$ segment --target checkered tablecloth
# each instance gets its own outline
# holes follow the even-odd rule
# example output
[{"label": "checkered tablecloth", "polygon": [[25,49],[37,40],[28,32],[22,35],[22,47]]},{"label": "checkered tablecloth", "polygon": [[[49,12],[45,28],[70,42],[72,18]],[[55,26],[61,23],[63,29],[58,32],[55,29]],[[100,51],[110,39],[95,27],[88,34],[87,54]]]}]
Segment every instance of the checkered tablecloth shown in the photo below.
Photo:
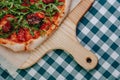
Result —
[{"label": "checkered tablecloth", "polygon": [[1,68],[0,69],[0,80],[2,79],[9,80],[51,80],[95,80],[107,80],[105,79],[112,80],[120,80],[120,0],[96,0],[93,6],[92,7],[82,19],[79,23],[77,29],[77,35],[80,42],[84,47],[92,51],[98,57],[99,61],[97,67],[91,71],[88,72],[78,65],[70,55],[62,50],[55,50],[51,52],[44,57],[40,61],[30,68],[23,70],[18,70],[17,73],[18,73],[16,77],[14,78],[9,75],[9,73]]}]

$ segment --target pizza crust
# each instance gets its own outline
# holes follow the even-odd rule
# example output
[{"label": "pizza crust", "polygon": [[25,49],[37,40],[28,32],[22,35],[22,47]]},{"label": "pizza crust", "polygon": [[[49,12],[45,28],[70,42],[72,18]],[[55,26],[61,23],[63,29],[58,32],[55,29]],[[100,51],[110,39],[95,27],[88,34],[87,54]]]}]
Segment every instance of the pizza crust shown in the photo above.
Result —
[{"label": "pizza crust", "polygon": [[0,44],[3,46],[7,47],[7,48],[12,50],[16,52],[18,51],[22,51],[25,50],[25,46],[26,44],[25,43],[19,44],[21,43],[17,43],[4,39],[0,38]]},{"label": "pizza crust", "polygon": [[32,40],[29,42],[28,41],[28,46],[27,44],[26,48],[28,51],[33,50],[39,46],[41,45],[39,44],[42,44],[47,38],[47,36],[43,36],[45,37],[40,37],[36,39]]},{"label": "pizza crust", "polygon": [[[41,44],[48,38],[50,34],[48,34],[42,37],[41,36],[36,39],[32,39],[30,40],[26,43],[18,43],[4,39],[0,38],[0,43],[3,47],[4,46],[9,49],[13,50],[15,52],[28,51],[33,50],[39,46],[41,45],[39,44]],[[60,16],[58,20],[59,22],[55,23],[59,25],[53,25],[53,27],[56,26],[60,25],[62,21],[63,21],[67,14],[69,10],[71,1],[69,0],[64,0],[66,1],[65,4],[65,8],[64,13]],[[52,29],[50,33],[53,33],[53,31]]]}]

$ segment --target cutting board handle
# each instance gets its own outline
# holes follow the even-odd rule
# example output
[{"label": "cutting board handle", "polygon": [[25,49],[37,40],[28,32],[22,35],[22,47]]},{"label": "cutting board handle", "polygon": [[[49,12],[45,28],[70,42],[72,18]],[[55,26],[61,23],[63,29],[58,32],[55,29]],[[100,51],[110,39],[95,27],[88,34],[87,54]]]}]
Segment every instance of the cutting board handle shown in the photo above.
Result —
[{"label": "cutting board handle", "polygon": [[[75,61],[87,70],[91,70],[91,69],[95,68],[95,67],[97,64],[98,60],[96,56],[97,55],[95,55],[91,52],[89,51],[79,44],[79,42],[76,37],[76,26],[78,22],[86,12],[92,4],[93,2],[93,0],[82,0],[74,10],[70,13],[66,19],[62,24],[58,31],[56,31],[56,32],[49,41],[50,41],[50,45],[48,42],[47,45],[48,43],[50,47],[51,45],[51,49],[62,49],[68,52],[74,57]],[[82,13],[80,12],[81,10],[82,12]]]},{"label": "cutting board handle", "polygon": [[[57,39],[52,41],[56,41],[54,42],[58,44],[56,45],[57,47],[62,49],[68,52],[73,56],[77,63],[78,63],[87,70],[90,70],[94,68],[97,64],[98,60],[96,56],[91,52],[89,51],[79,44],[79,42],[76,37],[76,26],[78,22],[90,7],[94,1],[92,0],[82,0],[74,9],[68,16],[66,20],[65,20],[61,26],[61,27],[58,32],[54,33],[58,36],[58,39],[54,38],[55,39]],[[79,12],[82,11],[84,12]],[[60,33],[62,34],[59,34]]]},{"label": "cutting board handle", "polygon": [[97,64],[98,60],[96,56],[91,52],[83,47],[83,46],[79,44],[79,42],[76,37],[75,30],[76,25],[68,18],[63,22],[63,23],[59,29],[54,35],[55,36],[53,36],[49,39],[50,43],[47,43],[49,47],[49,50],[54,49],[61,49],[66,51],[72,55],[76,62],[82,66],[84,68],[89,71],[90,70],[94,68],[95,68],[95,67]]}]

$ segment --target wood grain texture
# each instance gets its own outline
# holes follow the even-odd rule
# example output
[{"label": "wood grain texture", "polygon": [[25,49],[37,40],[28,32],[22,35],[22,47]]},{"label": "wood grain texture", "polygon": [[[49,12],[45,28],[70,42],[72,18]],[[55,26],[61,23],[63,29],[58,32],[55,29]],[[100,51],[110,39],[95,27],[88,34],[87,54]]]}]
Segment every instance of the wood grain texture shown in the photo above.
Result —
[{"label": "wood grain texture", "polygon": [[56,32],[45,42],[38,48],[36,49],[38,50],[33,51],[31,55],[30,53],[30,57],[26,60],[24,64],[23,64],[18,68],[22,69],[32,66],[34,64],[39,60],[49,51],[55,49],[62,49],[66,51],[72,55],[77,63],[81,65],[81,66],[87,70],[91,70],[92,69],[96,66],[97,62],[98,61],[96,56],[94,54],[83,47],[81,46],[76,38],[76,26],[78,22],[90,7],[94,1],[95,0],[82,0],[78,5],[68,16]]}]

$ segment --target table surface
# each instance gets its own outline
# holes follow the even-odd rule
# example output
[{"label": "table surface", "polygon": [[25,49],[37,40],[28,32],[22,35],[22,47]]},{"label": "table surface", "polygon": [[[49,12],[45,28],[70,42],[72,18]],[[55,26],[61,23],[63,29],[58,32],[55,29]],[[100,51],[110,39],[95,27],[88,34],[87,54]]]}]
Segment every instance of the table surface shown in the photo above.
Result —
[{"label": "table surface", "polygon": [[97,56],[99,60],[98,64],[96,68],[88,72],[78,65],[70,55],[62,50],[55,50],[50,52],[45,56],[40,61],[30,68],[23,70],[18,70],[17,73],[18,73],[16,77],[15,78],[11,77],[7,71],[0,68],[0,79],[11,80],[56,80],[81,80],[107,80],[105,79],[112,80],[116,80],[120,79],[120,0],[95,0],[95,2],[92,7],[87,13],[80,21],[77,28],[76,35],[77,35],[80,42],[84,47],[92,51]]}]

